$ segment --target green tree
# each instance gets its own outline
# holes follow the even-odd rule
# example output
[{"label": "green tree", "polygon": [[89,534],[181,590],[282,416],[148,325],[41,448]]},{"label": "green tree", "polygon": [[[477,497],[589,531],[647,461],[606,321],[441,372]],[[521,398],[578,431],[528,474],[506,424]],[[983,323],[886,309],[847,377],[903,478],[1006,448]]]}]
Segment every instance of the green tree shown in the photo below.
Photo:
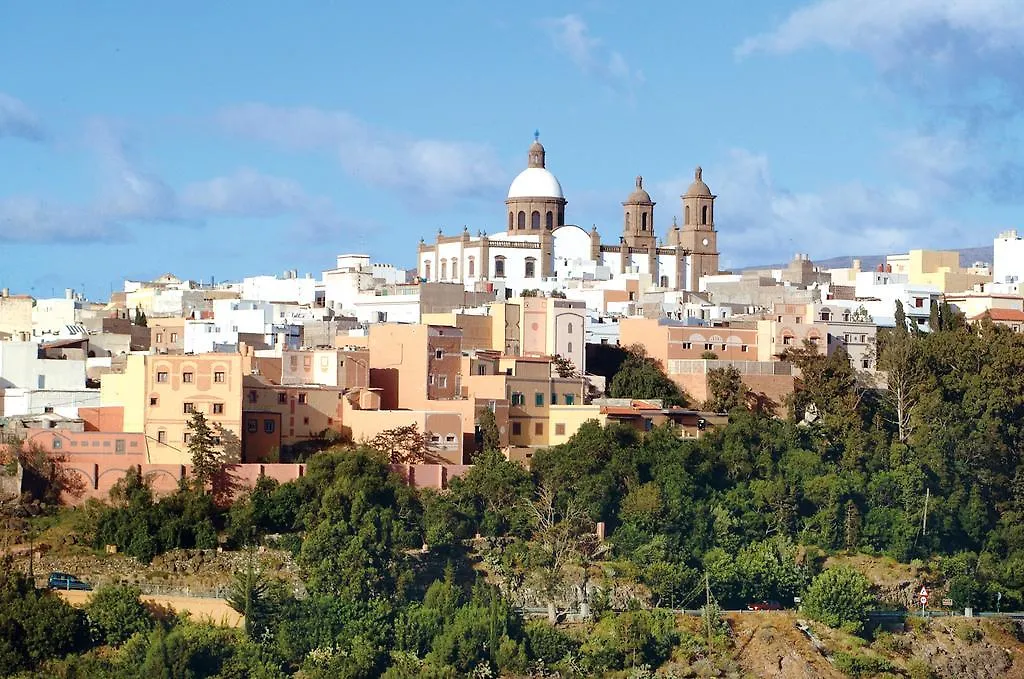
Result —
[{"label": "green tree", "polygon": [[894,323],[895,330],[898,334],[902,334],[908,332],[908,323],[904,308],[901,300],[896,300],[895,305]]},{"label": "green tree", "polygon": [[612,379],[609,388],[609,394],[614,398],[661,399],[666,406],[676,405],[683,406],[687,404],[687,398],[678,386],[666,375],[660,362],[646,355],[645,349],[640,344],[627,349],[627,356]]},{"label": "green tree", "polygon": [[112,646],[119,646],[135,634],[149,631],[152,627],[152,617],[140,599],[141,591],[136,585],[113,585],[99,588],[93,595],[85,608],[93,638],[102,643]]},{"label": "green tree", "polygon": [[804,595],[802,601],[803,608],[808,616],[833,628],[842,628],[855,633],[861,630],[873,600],[870,590],[870,583],[863,574],[849,566],[838,566],[827,569],[814,578]]},{"label": "green tree", "polygon": [[747,388],[742,381],[741,375],[735,366],[730,365],[724,368],[714,368],[708,371],[707,378],[707,386],[710,397],[704,404],[705,409],[718,413],[729,412],[738,407],[744,405]]},{"label": "green tree", "polygon": [[244,627],[247,635],[258,640],[270,629],[268,623],[274,612],[268,584],[255,563],[254,554],[250,546],[246,568],[235,573],[226,600],[231,608],[244,616]]},{"label": "green tree", "polygon": [[559,355],[554,355],[552,362],[553,367],[559,378],[576,378],[580,377],[578,369],[569,358]]},{"label": "green tree", "polygon": [[202,412],[194,410],[187,425],[189,436],[187,447],[191,460],[193,477],[198,488],[205,488],[222,469],[223,457],[218,440]]},{"label": "green tree", "polygon": [[489,451],[500,451],[502,447],[501,445],[500,434],[494,413],[488,407],[480,412],[480,414],[477,419],[477,429],[479,433],[480,441],[480,451],[485,453]]},{"label": "green tree", "polygon": [[134,325],[142,327],[146,327],[148,322],[147,319],[146,314],[142,311],[141,307],[137,307],[135,311],[134,321]]}]

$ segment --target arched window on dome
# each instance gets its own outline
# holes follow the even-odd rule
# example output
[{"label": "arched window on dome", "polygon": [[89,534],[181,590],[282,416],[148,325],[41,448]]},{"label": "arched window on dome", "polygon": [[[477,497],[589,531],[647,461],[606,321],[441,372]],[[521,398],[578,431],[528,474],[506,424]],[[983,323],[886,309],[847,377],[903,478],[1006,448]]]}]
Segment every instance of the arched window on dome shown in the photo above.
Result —
[{"label": "arched window on dome", "polygon": [[451,274],[452,280],[457,281],[458,279],[458,264],[457,260],[453,258],[451,262]]},{"label": "arched window on dome", "polygon": [[708,222],[708,206],[704,205],[706,206],[702,206],[701,213],[701,224],[705,226]]},{"label": "arched window on dome", "polygon": [[641,231],[648,231],[648,216],[646,212],[641,213]]},{"label": "arched window on dome", "polygon": [[685,208],[684,220],[684,224],[691,224],[691,213],[690,206],[686,205]]},{"label": "arched window on dome", "polygon": [[467,260],[467,275],[471,278],[475,276],[475,259],[473,256],[469,256]]},{"label": "arched window on dome", "polygon": [[528,257],[525,261],[525,267],[524,276],[527,278],[534,278],[536,273],[536,259],[532,257]]},{"label": "arched window on dome", "polygon": [[445,280],[447,277],[447,260],[443,259],[440,262],[440,273],[439,280]]},{"label": "arched window on dome", "polygon": [[541,225],[541,217],[539,211],[533,211],[531,214],[531,230],[539,230]]},{"label": "arched window on dome", "polygon": [[512,231],[514,227],[514,213],[510,210],[508,217],[508,231]]},{"label": "arched window on dome", "polygon": [[525,211],[518,211],[518,229],[526,229],[526,215]]},{"label": "arched window on dome", "polygon": [[554,216],[552,211],[547,211],[545,224],[547,230],[552,230],[553,226]]},{"label": "arched window on dome", "polygon": [[431,262],[428,260],[424,260],[424,280],[429,281],[431,277]]},{"label": "arched window on dome", "polygon": [[494,259],[494,277],[499,278],[505,278],[505,257],[500,255],[496,255]]}]

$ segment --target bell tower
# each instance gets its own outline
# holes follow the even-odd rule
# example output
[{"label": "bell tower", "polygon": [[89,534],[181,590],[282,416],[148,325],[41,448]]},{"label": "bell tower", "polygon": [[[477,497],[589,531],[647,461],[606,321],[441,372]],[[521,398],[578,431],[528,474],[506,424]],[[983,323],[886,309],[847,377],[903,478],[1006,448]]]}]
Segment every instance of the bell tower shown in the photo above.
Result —
[{"label": "bell tower", "polygon": [[645,248],[656,246],[656,237],[654,232],[653,213],[655,204],[648,193],[643,187],[643,180],[642,176],[637,176],[635,182],[635,189],[622,204],[624,208],[624,220],[623,237],[625,245],[632,248]]},{"label": "bell tower", "polygon": [[717,274],[719,270],[719,253],[717,249],[717,234],[714,224],[714,202],[716,197],[702,179],[702,168],[698,166],[695,171],[694,181],[681,197],[683,210],[683,226],[678,235],[679,245],[690,251],[688,271],[682,279],[686,290],[698,291],[700,276]]}]

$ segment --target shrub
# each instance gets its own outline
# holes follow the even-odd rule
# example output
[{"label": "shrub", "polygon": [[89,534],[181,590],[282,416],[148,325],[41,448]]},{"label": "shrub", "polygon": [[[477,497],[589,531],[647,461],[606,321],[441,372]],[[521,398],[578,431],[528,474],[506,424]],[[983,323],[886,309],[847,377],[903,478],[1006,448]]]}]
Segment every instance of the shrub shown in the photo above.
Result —
[{"label": "shrub", "polygon": [[815,577],[803,598],[803,607],[808,616],[833,628],[841,628],[856,632],[861,630],[869,607],[873,599],[870,593],[870,583],[864,575],[849,566],[841,566],[827,569]]},{"label": "shrub", "polygon": [[525,629],[530,656],[534,659],[538,659],[549,665],[554,665],[570,653],[578,650],[580,643],[568,635],[552,626],[545,621],[535,620],[527,624]]},{"label": "shrub", "polygon": [[888,660],[882,657],[840,652],[835,655],[835,665],[837,669],[851,677],[872,677],[885,672],[894,672],[897,668]]},{"label": "shrub", "polygon": [[136,585],[115,585],[100,588],[92,597],[85,609],[93,639],[97,642],[113,646],[120,646],[137,632],[147,632],[152,626],[152,619],[148,611],[140,599],[141,591]]}]

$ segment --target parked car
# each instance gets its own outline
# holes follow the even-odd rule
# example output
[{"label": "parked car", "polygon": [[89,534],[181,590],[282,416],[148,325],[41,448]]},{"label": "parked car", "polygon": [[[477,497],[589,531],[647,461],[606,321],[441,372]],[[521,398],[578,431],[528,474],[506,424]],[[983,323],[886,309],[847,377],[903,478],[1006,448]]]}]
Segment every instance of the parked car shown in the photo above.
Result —
[{"label": "parked car", "polygon": [[781,604],[777,601],[770,601],[756,602],[748,604],[747,609],[750,611],[771,611],[782,610]]},{"label": "parked car", "polygon": [[51,572],[48,578],[47,587],[51,589],[64,590],[84,590],[89,591],[93,589],[91,585],[73,575],[57,572]]}]

